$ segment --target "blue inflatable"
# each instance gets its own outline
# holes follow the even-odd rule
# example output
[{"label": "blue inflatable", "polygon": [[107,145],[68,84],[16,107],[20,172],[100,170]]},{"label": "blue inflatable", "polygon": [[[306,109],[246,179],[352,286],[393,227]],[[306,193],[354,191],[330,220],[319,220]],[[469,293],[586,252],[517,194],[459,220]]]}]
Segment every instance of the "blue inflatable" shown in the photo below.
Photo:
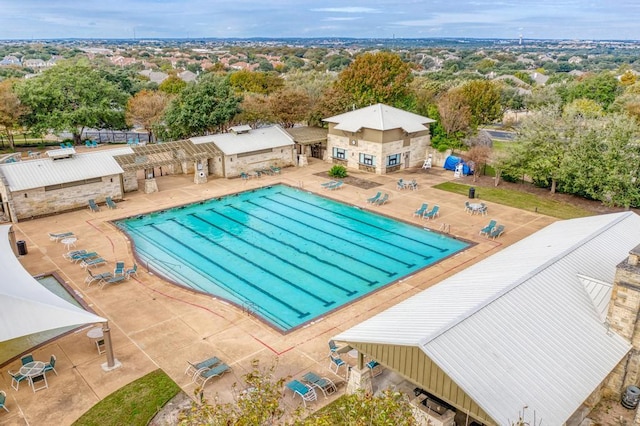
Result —
[{"label": "blue inflatable", "polygon": [[455,171],[458,164],[462,163],[463,167],[462,171],[464,175],[468,175],[472,173],[471,169],[470,168],[464,160],[458,157],[454,156],[448,156],[444,164],[444,169],[448,170]]}]

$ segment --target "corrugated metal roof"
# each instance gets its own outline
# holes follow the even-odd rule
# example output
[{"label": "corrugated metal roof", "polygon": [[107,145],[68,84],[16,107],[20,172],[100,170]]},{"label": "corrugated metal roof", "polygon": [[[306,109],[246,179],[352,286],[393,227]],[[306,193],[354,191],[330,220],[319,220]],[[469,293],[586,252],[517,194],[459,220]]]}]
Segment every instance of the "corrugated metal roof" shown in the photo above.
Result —
[{"label": "corrugated metal roof", "polygon": [[84,180],[123,173],[123,170],[113,156],[132,152],[130,148],[118,148],[120,149],[102,150],[90,153],[77,154],[71,157],[56,160],[49,158],[37,159],[5,164],[0,164],[0,171],[5,177],[11,191],[18,191]]},{"label": "corrugated metal roof", "polygon": [[612,283],[607,283],[599,280],[584,276],[578,275],[579,280],[580,280],[592,301],[597,312],[599,313],[601,321],[606,321],[608,309],[613,287]]},{"label": "corrugated metal roof", "polygon": [[547,424],[563,424],[613,369],[630,348],[629,344],[616,334],[609,332],[582,281],[581,276],[607,283],[613,283],[616,267],[640,241],[640,217],[631,211],[557,222],[384,312],[334,337],[339,341],[410,345],[418,346],[494,419],[501,424],[508,424],[525,405]]},{"label": "corrugated metal roof", "polygon": [[225,133],[189,138],[194,144],[213,143],[222,151],[224,155],[232,155],[281,147],[285,146],[289,146],[294,144],[293,138],[288,134],[279,126],[275,126],[253,129],[246,133]]},{"label": "corrugated metal roof", "polygon": [[363,128],[383,131],[400,128],[409,133],[411,133],[428,130],[427,124],[435,122],[435,120],[383,104],[378,104],[352,111],[325,119],[323,121],[332,123],[336,123],[335,129],[356,132]]}]

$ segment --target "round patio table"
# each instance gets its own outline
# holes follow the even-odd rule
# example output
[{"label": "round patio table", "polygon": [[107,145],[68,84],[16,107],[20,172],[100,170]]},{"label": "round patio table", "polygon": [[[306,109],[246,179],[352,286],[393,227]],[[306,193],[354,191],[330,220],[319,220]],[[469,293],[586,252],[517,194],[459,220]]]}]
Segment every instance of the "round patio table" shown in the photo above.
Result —
[{"label": "round patio table", "polygon": [[75,247],[75,244],[77,240],[77,238],[73,237],[68,237],[70,238],[65,238],[60,241],[63,245],[64,244],[67,250],[72,246]]},{"label": "round patio table", "polygon": [[41,374],[45,367],[45,363],[41,361],[33,361],[28,363],[27,363],[22,366],[19,371],[21,375],[28,377],[33,377]]},{"label": "round patio table", "polygon": [[96,327],[92,328],[86,333],[87,337],[91,338],[92,339],[99,339],[103,337],[103,332],[102,327]]}]

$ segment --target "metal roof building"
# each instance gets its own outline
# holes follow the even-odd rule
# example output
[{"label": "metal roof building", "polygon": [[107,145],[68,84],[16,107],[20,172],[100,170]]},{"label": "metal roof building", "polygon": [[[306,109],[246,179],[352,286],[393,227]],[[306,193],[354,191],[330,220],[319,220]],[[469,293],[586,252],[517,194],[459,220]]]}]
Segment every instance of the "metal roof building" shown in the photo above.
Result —
[{"label": "metal roof building", "polygon": [[133,152],[130,148],[121,148],[81,154],[75,154],[71,157],[58,159],[46,158],[0,164],[0,173],[6,180],[8,188],[13,192],[62,184],[113,175],[122,174],[123,170],[119,164],[113,157],[117,155],[129,154]]},{"label": "metal roof building", "polygon": [[379,103],[374,105],[345,113],[335,116],[323,119],[323,121],[336,124],[334,128],[337,130],[342,130],[350,132],[357,132],[363,128],[382,131],[394,129],[401,129],[408,133],[424,131],[428,130],[428,124],[435,122],[435,120],[393,107]]},{"label": "metal roof building", "polygon": [[557,222],[405,301],[335,336],[335,340],[344,341],[460,410],[487,424],[509,424],[525,406],[547,425],[563,425],[604,380],[631,348],[628,342],[608,329],[604,318],[616,267],[640,241],[640,217],[631,211]]},{"label": "metal roof building", "polygon": [[228,156],[232,155],[243,154],[286,146],[294,146],[293,138],[278,125],[273,125],[275,126],[252,129],[248,126],[237,126],[238,132],[231,128],[232,132],[189,138],[195,144],[212,143],[222,151],[223,155]]}]

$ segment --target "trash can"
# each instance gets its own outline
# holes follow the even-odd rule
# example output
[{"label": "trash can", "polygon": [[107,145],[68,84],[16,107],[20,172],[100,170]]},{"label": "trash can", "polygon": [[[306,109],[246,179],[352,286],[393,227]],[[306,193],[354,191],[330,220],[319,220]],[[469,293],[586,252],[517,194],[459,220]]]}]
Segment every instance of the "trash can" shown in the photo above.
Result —
[{"label": "trash can", "polygon": [[22,240],[18,240],[20,241],[17,241],[17,246],[18,254],[21,255],[25,255],[28,253],[27,250],[26,241]]},{"label": "trash can", "polygon": [[640,388],[633,386],[628,386],[622,396],[621,403],[625,408],[630,409],[635,409],[638,405],[640,401]]},{"label": "trash can", "polygon": [[470,187],[469,190],[468,196],[470,199],[474,199],[475,197],[475,189],[474,187]]}]

